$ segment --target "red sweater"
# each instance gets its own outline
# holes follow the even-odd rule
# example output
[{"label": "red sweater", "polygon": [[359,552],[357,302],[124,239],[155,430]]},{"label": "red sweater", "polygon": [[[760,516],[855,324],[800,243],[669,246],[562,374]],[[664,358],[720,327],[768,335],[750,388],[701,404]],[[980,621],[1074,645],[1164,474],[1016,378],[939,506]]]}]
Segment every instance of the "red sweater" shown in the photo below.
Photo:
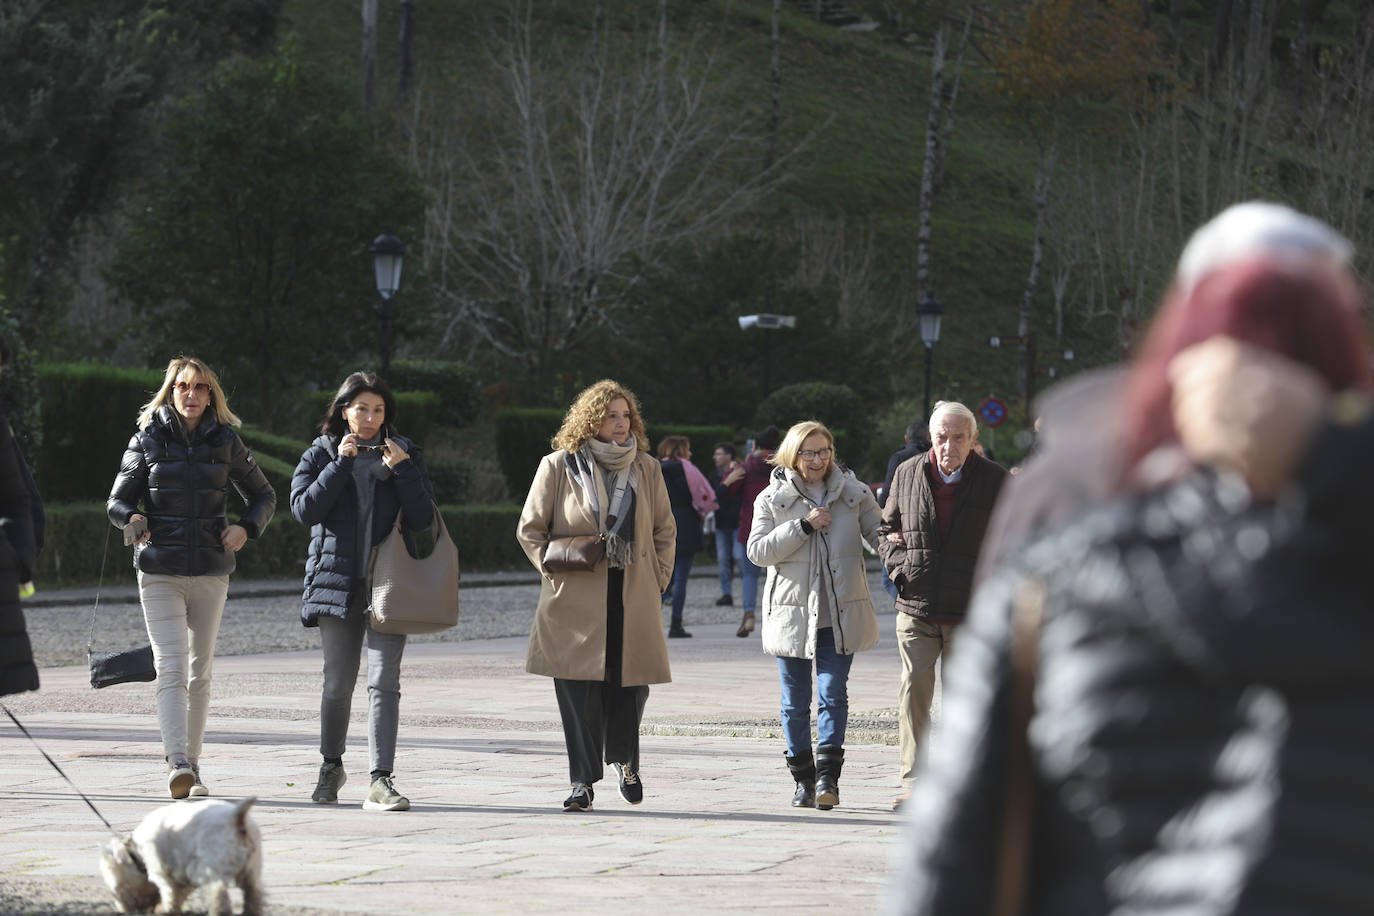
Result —
[{"label": "red sweater", "polygon": [[951,483],[945,483],[939,472],[933,449],[927,467],[929,474],[933,500],[940,534],[941,542],[946,541],[953,514],[953,507],[957,488],[962,480]]}]

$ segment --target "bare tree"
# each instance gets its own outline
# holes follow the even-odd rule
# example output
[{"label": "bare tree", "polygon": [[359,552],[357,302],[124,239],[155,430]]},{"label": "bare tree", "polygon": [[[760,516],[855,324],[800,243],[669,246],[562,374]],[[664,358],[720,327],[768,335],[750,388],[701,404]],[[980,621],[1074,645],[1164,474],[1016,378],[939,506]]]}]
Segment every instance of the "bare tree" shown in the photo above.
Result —
[{"label": "bare tree", "polygon": [[791,155],[785,153],[764,173],[747,163],[762,139],[747,132],[747,116],[731,112],[708,57],[668,36],[597,34],[583,46],[545,49],[527,14],[516,16],[484,75],[470,77],[466,98],[449,110],[431,113],[429,120],[450,127],[421,152],[417,165],[433,190],[424,265],[437,278],[445,300],[440,347],[466,355],[481,347],[516,361],[539,385],[560,359],[618,320],[627,297],[672,245],[696,239],[758,203],[774,187]]},{"label": "bare tree", "polygon": [[400,0],[400,17],[398,41],[398,76],[396,98],[397,121],[404,124],[406,111],[413,88],[414,64],[415,0]]},{"label": "bare tree", "polygon": [[373,107],[375,96],[376,62],[377,54],[377,0],[362,0],[362,43],[360,67],[362,72],[362,106],[365,113],[370,112]]},{"label": "bare tree", "polygon": [[930,295],[930,245],[932,226],[932,213],[943,173],[944,163],[954,122],[954,111],[961,79],[963,58],[972,22],[972,13],[969,9],[966,20],[952,84],[946,84],[945,71],[948,36],[948,25],[942,21],[935,33],[932,51],[932,75],[925,135],[925,152],[920,190],[916,261],[916,295],[918,303]]}]

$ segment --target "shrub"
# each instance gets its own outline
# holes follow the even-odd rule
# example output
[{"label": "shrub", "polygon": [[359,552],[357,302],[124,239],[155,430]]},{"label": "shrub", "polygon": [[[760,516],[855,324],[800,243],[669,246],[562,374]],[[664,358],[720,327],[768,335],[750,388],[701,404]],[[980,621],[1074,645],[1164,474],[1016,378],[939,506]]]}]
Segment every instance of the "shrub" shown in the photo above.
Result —
[{"label": "shrub", "polygon": [[466,503],[470,499],[471,473],[469,466],[463,460],[445,459],[425,462],[437,503],[455,505]]},{"label": "shrub", "polygon": [[41,424],[42,444],[36,456],[35,477],[45,502],[56,503],[106,499],[126,446],[134,432],[137,410],[161,384],[163,373],[155,370],[132,370],[91,363],[38,365],[38,381],[42,402]]},{"label": "shrub", "polygon": [[461,568],[472,571],[531,570],[529,562],[515,537],[522,506],[510,504],[496,505],[441,505],[441,511],[447,528],[459,552]]},{"label": "shrub", "polygon": [[496,418],[497,456],[509,495],[522,502],[532,480],[540,459],[551,451],[550,441],[561,424],[566,411],[550,408],[510,408],[500,412]]},{"label": "shrub", "polygon": [[472,424],[481,412],[482,402],[480,376],[474,368],[464,363],[433,360],[397,360],[391,364],[389,383],[398,390],[434,393],[441,400],[436,420],[447,426],[464,427]]},{"label": "shrub", "polygon": [[[824,382],[806,382],[779,388],[758,405],[755,418],[757,426],[774,425],[784,433],[791,426],[803,420],[817,419],[836,433],[836,448],[841,458],[860,468],[867,457],[869,433],[867,415],[862,399],[849,386]],[[847,433],[841,442],[840,429]]]},{"label": "shrub", "polygon": [[237,432],[259,461],[266,455],[294,468],[310,443],[296,438],[268,432],[252,424],[245,423]]}]

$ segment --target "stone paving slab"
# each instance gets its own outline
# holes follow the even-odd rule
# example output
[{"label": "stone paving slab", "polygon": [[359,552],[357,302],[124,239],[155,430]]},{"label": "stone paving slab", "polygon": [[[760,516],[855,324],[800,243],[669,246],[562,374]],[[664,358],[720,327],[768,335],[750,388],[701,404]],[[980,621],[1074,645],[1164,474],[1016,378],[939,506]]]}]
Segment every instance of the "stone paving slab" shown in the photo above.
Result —
[{"label": "stone paving slab", "polygon": [[[890,731],[878,726],[849,741],[840,807],[828,812],[793,808],[777,730],[778,688],[775,662],[760,652],[757,637],[736,639],[733,624],[696,626],[694,639],[669,641],[675,682],[650,691],[641,755],[647,797],[640,807],[620,800],[610,768],[589,814],[565,814],[560,804],[567,791],[566,758],[550,681],[523,672],[524,638],[416,644],[407,647],[396,779],[413,804],[412,812],[365,812],[358,806],[366,787],[365,681],[357,690],[346,766],[351,772],[339,807],[314,806],[309,800],[317,768],[319,655],[313,651],[219,657],[202,771],[216,797],[258,796],[254,814],[264,835],[266,884],[271,914],[368,913],[748,913],[768,911],[870,913],[878,909],[900,820],[889,808],[897,786],[897,754]],[[131,829],[146,812],[166,801],[151,683],[90,691],[84,668],[47,668],[41,692],[6,698],[5,702],[118,830]],[[7,719],[0,717],[0,912],[91,913],[114,911],[98,877],[96,850],[107,834],[100,822]],[[852,717],[880,723],[890,720],[899,674],[890,613],[880,618],[884,642],[856,659],[849,684]]]}]

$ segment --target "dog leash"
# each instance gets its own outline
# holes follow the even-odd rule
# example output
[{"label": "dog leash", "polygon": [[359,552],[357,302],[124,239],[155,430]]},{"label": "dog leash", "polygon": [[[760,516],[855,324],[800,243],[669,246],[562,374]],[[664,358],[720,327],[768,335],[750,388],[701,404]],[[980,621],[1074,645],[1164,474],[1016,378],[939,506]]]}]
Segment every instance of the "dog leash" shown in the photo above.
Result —
[{"label": "dog leash", "polygon": [[118,834],[109,822],[91,801],[42,747],[26,728],[4,704],[0,704],[0,707],[21,731],[35,746],[47,761],[71,786],[96,815],[112,834],[119,838]]},{"label": "dog leash", "polygon": [[93,648],[94,628],[97,619],[103,585],[103,581],[108,553],[108,547],[112,529],[112,525],[106,525],[106,536],[103,549],[99,578],[90,625],[88,631],[88,642],[87,651],[89,656]]}]

